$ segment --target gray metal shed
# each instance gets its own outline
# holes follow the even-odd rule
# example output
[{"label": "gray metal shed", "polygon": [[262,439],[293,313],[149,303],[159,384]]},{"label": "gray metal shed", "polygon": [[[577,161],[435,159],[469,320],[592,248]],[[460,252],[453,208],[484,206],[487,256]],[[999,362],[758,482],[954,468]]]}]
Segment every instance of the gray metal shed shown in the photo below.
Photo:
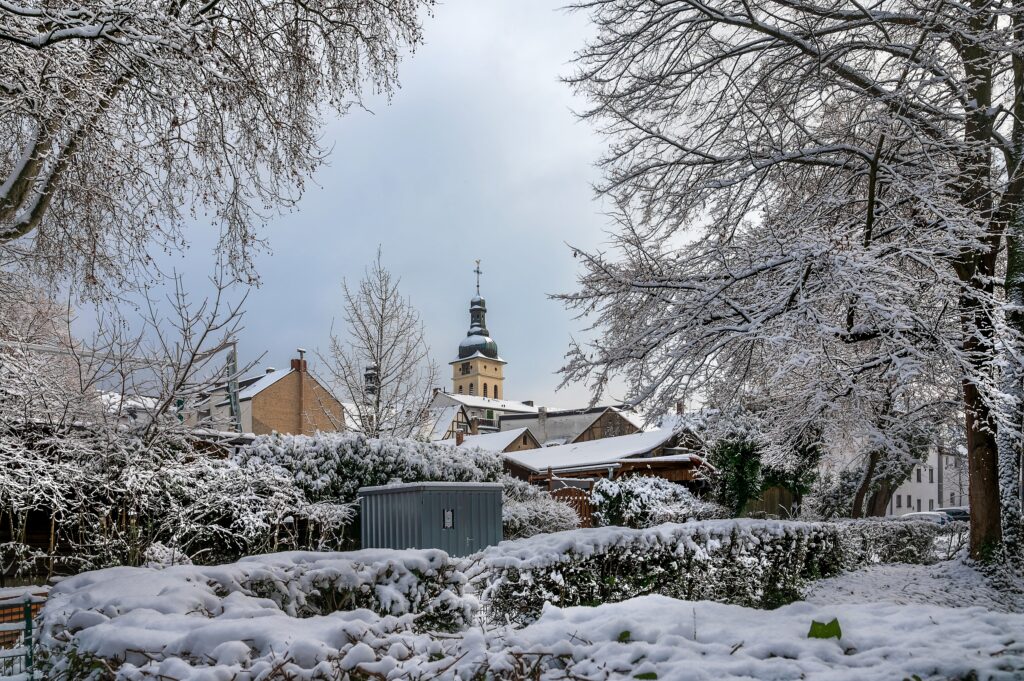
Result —
[{"label": "gray metal shed", "polygon": [[502,483],[470,483],[424,482],[359,488],[362,548],[422,549],[433,548],[441,549],[454,556],[469,555],[502,540]]}]

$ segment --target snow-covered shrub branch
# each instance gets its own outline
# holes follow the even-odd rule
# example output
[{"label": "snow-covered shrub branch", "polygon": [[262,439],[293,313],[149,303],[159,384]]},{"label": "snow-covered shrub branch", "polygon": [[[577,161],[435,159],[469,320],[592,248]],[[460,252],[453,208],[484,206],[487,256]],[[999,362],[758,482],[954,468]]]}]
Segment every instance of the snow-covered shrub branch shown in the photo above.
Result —
[{"label": "snow-covered shrub branch", "polygon": [[642,476],[629,476],[615,480],[603,479],[596,482],[590,494],[595,519],[600,525],[646,528],[665,523],[680,523],[692,520],[702,520],[727,517],[730,513],[727,509],[717,504],[699,499],[683,486],[661,478]]},{"label": "snow-covered shrub branch", "polygon": [[367,91],[389,95],[397,85],[397,69],[402,53],[422,42],[420,11],[429,12],[433,0],[234,2],[109,0],[53,5],[37,0],[0,2],[0,139],[8,140],[0,149],[0,251],[88,290],[153,278],[148,247],[179,248],[185,243],[182,226],[189,216],[207,212],[220,231],[220,247],[238,275],[254,277],[250,256],[262,244],[257,230],[270,211],[295,205],[305,181],[325,158],[318,132],[326,112],[343,113]]},{"label": "snow-covered shrub branch", "polygon": [[543,533],[559,532],[574,529],[580,525],[580,518],[572,507],[555,499],[548,493],[531,484],[509,476],[502,476],[501,481],[504,485],[502,513],[503,527],[503,535],[506,540],[520,539]]}]

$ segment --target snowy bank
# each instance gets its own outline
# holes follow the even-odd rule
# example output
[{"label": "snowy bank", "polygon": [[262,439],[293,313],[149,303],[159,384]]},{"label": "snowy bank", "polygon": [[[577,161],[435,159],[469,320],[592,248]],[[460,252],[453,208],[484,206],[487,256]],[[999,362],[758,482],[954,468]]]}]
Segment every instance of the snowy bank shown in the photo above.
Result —
[{"label": "snowy bank", "polygon": [[[158,618],[145,613],[97,626],[86,638],[114,664],[109,670],[97,665],[92,678],[175,681],[257,681],[372,678],[404,680],[489,678],[497,681],[517,679],[647,679],[699,681],[751,679],[845,681],[890,681],[918,676],[922,679],[974,678],[1010,681],[1024,673],[1024,615],[992,613],[981,608],[949,609],[935,606],[882,604],[824,606],[800,602],[769,611],[708,602],[690,602],[652,595],[597,607],[547,608],[538,621],[524,629],[472,629],[452,637],[413,632],[406,618],[380,617],[364,610],[298,620],[241,600],[230,604],[228,616],[196,624],[184,616]],[[810,639],[807,635],[812,621],[825,622],[837,617],[843,633],[840,639]],[[54,674],[53,679],[73,678]]]}]

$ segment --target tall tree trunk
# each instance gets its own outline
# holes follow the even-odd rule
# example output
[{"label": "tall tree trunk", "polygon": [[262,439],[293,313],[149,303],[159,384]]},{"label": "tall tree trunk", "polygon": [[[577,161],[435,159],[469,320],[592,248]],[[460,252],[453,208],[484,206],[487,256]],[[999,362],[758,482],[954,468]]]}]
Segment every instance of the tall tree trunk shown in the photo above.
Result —
[{"label": "tall tree trunk", "polygon": [[875,490],[869,499],[866,514],[867,517],[884,517],[887,512],[889,503],[893,494],[894,486],[888,478],[883,478],[879,480]]},{"label": "tall tree trunk", "polygon": [[870,452],[866,469],[854,497],[851,515],[854,518],[860,518],[864,516],[864,500],[871,486],[874,476],[874,471],[880,456],[878,450]]},{"label": "tall tree trunk", "polygon": [[[986,236],[981,248],[964,250],[956,267],[962,286],[959,303],[964,353],[969,363],[969,370],[963,381],[963,391],[968,457],[971,526],[970,553],[974,559],[990,559],[999,550],[1002,540],[1000,516],[997,437],[997,424],[986,397],[979,386],[992,381],[996,348],[993,310],[991,303],[996,264],[1001,241],[1001,231],[993,203],[991,142],[994,130],[993,93],[993,69],[999,58],[981,42],[971,42],[962,46],[961,51],[970,105],[966,111],[964,133],[965,151],[960,162],[962,204],[985,230]],[[976,36],[994,29],[995,14],[988,5],[988,0],[971,0],[972,11],[968,23]]]},{"label": "tall tree trunk", "polygon": [[[1012,335],[1009,339],[1001,380],[1001,392],[1009,399],[1008,410],[998,434],[998,471],[1000,494],[1002,536],[1007,556],[1018,557],[1024,552],[1024,519],[1022,515],[1021,483],[1022,435],[1024,428],[1024,314],[1024,208],[1021,203],[1024,190],[1024,170],[1021,166],[1024,159],[1024,59],[1016,52],[1012,57],[1014,81],[1013,126],[1011,137],[1011,148],[1004,154],[1009,180],[1000,210],[1001,222],[1005,225],[1007,256],[1005,286],[1007,310],[1006,321]],[[1020,10],[1024,9],[1024,2],[1018,0],[1013,4],[1018,11],[1013,18],[1014,36],[1017,41],[1024,39],[1024,21]]]},{"label": "tall tree trunk", "polygon": [[1007,304],[1006,320],[1015,337],[1008,340],[1010,348],[1006,354],[1001,381],[1001,391],[1010,401],[1007,407],[1009,411],[998,432],[998,459],[997,470],[1001,511],[1002,538],[1007,556],[1019,556],[1024,548],[1024,519],[1022,515],[1021,492],[1022,429],[1024,425],[1024,348],[1021,341],[1024,337],[1024,240],[1024,214],[1018,205],[1007,227],[1007,267],[1005,285]]}]

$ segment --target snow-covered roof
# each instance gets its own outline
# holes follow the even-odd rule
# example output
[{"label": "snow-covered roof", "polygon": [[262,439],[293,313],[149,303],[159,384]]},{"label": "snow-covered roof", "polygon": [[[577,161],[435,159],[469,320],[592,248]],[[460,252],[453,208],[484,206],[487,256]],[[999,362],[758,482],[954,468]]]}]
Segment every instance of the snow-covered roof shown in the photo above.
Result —
[{"label": "snow-covered roof", "polygon": [[99,398],[108,412],[113,413],[135,409],[146,412],[153,410],[157,406],[158,398],[154,397],[133,395],[123,395],[117,392],[109,391],[100,393]]},{"label": "snow-covered roof", "polygon": [[516,464],[538,472],[546,471],[549,467],[553,470],[614,463],[621,460],[646,454],[671,440],[675,432],[673,428],[666,428],[623,436],[606,438],[564,445],[524,451],[505,453],[505,458]]},{"label": "snow-covered roof", "polygon": [[451,428],[453,422],[456,418],[462,406],[458,404],[451,404],[444,406],[429,408],[425,425],[421,431],[422,436],[426,437],[429,441],[438,441],[442,440]]},{"label": "snow-covered roof", "polygon": [[442,398],[447,398],[449,403],[458,403],[473,408],[489,409],[499,411],[503,411],[527,413],[534,413],[538,412],[538,407],[520,402],[496,399],[473,395],[446,393],[438,393],[435,403]]},{"label": "snow-covered roof", "polygon": [[[529,428],[524,427],[519,429],[474,435],[466,435],[461,446],[479,448],[485,451],[497,453],[501,453],[512,444],[526,432]],[[442,441],[442,444],[447,444],[454,445],[456,442],[455,438]]]},{"label": "snow-covered roof", "polygon": [[285,377],[293,372],[293,368],[286,370],[277,370],[267,373],[240,391],[238,397],[239,401],[243,401],[251,399],[256,395]]},{"label": "snow-covered roof", "polygon": [[546,447],[570,443],[586,431],[607,412],[618,414],[639,430],[644,430],[641,422],[624,410],[614,406],[599,406],[586,408],[552,411],[548,411],[542,425],[540,413],[502,415],[499,426],[502,430],[527,426],[541,444]]},{"label": "snow-covered roof", "polygon": [[499,356],[491,357],[479,351],[477,351],[466,357],[458,357],[448,363],[450,364],[454,364],[468,361],[476,358],[480,358],[503,364],[507,364],[508,363]]}]

